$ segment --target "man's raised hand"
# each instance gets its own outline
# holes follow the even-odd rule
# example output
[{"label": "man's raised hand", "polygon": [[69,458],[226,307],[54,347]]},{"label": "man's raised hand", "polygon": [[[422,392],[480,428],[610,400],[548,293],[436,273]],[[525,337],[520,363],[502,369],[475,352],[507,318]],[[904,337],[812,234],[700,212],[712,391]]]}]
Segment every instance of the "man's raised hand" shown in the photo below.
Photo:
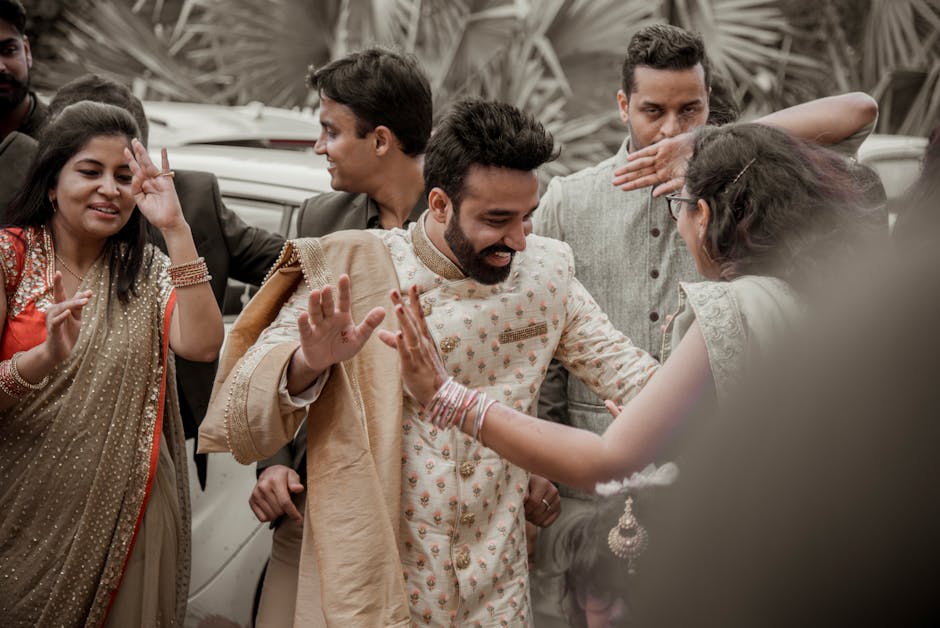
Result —
[{"label": "man's raised hand", "polygon": [[360,324],[356,325],[351,316],[351,290],[349,276],[343,273],[338,280],[336,289],[329,285],[321,289],[312,290],[308,298],[308,310],[300,314],[297,321],[300,341],[299,355],[306,369],[308,377],[303,379],[313,379],[334,364],[347,360],[356,355],[385,317],[385,308],[377,307],[370,311]]}]

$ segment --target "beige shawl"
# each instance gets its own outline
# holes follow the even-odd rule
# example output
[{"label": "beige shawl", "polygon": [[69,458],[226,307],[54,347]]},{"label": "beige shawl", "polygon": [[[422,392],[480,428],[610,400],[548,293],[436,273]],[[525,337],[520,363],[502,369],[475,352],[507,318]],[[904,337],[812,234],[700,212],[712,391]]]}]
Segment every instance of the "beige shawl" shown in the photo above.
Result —
[{"label": "beige shawl", "polygon": [[[70,357],[53,371],[48,387],[25,396],[19,403],[0,414],[0,612],[4,626],[101,626],[117,592],[146,508],[156,472],[161,437],[175,466],[178,497],[176,573],[169,576],[168,586],[176,589],[175,614],[167,621],[181,625],[187,597],[189,566],[189,505],[184,441],[172,373],[172,360],[167,360],[167,333],[174,296],[164,276],[167,259],[156,250],[150,274],[138,279],[138,294],[125,306],[117,300],[106,264],[100,259],[87,273],[82,285],[95,295],[83,311],[81,333]],[[30,253],[47,266],[52,251],[38,250]]]},{"label": "beige shawl", "polygon": [[[304,552],[312,545],[321,576],[321,605],[309,598],[309,557],[302,555],[294,626],[304,626],[320,608],[330,627],[384,628],[410,625],[410,617],[398,551],[402,395],[397,354],[373,337],[353,360],[334,366],[319,398],[310,408],[308,421],[307,492]],[[393,263],[382,241],[366,231],[346,231],[319,239],[305,239],[289,242],[265,284],[244,310],[227,339],[207,417],[200,428],[200,451],[215,452],[228,451],[245,464],[268,457],[292,438],[305,413],[301,410],[283,414],[278,403],[278,386],[298,342],[252,346],[303,280],[309,290],[333,283],[340,272],[349,273],[352,287],[352,314],[357,321],[376,305],[388,305],[388,292],[398,285]],[[394,329],[394,317],[386,317],[383,327]]]}]

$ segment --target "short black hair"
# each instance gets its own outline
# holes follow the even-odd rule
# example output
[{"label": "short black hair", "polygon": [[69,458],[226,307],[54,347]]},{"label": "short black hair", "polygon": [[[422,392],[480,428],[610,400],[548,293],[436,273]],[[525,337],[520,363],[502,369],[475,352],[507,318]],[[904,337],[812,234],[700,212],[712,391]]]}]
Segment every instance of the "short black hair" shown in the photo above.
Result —
[{"label": "short black hair", "polygon": [[49,104],[49,119],[53,118],[70,105],[84,100],[114,105],[126,110],[132,115],[139,129],[141,143],[148,146],[149,126],[141,101],[131,91],[127,86],[109,78],[94,74],[86,74],[75,79],[60,88],[56,93]]},{"label": "short black hair", "polygon": [[424,162],[424,174],[427,192],[436,187],[445,191],[457,210],[464,191],[464,179],[471,165],[492,166],[522,171],[531,171],[558,156],[552,136],[534,117],[506,103],[467,99],[456,103],[440,123],[429,143]]},{"label": "short black hair", "polygon": [[12,25],[22,36],[25,32],[26,18],[26,12],[22,4],[19,0],[0,0],[0,19]]},{"label": "short black hair", "polygon": [[634,73],[636,66],[643,66],[658,70],[687,70],[700,63],[703,67],[706,90],[711,88],[711,73],[702,37],[698,34],[678,27],[666,24],[656,24],[641,29],[631,38],[623,64],[621,74],[623,91],[628,99],[635,89]]},{"label": "short black hair", "polygon": [[320,68],[311,69],[307,82],[322,95],[350,108],[357,118],[357,133],[361,137],[378,126],[386,126],[396,135],[406,155],[416,156],[424,152],[431,133],[433,109],[430,85],[426,75],[414,56],[401,54],[378,47],[374,47],[347,55]]}]

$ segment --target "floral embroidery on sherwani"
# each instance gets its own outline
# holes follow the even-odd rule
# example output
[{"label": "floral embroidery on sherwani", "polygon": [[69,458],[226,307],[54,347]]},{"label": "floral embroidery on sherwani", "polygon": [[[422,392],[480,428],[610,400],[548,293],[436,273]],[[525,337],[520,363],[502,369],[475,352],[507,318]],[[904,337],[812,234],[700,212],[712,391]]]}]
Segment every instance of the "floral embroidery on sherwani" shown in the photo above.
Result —
[{"label": "floral embroidery on sherwani", "polygon": [[[413,285],[422,286],[421,302],[432,335],[449,372],[464,385],[477,388],[519,411],[530,413],[550,359],[556,355],[592,387],[620,400],[634,393],[658,367],[657,363],[618,333],[573,276],[570,248],[560,242],[530,235],[525,252],[515,256],[510,277],[503,283],[487,286],[465,277],[430,244],[420,222],[410,231],[375,232],[383,238],[395,263],[403,294]],[[441,430],[420,419],[415,402],[406,398],[402,420],[402,508],[400,551],[413,620],[417,625],[446,626],[518,626],[531,624],[523,503],[529,474],[457,429]]]}]

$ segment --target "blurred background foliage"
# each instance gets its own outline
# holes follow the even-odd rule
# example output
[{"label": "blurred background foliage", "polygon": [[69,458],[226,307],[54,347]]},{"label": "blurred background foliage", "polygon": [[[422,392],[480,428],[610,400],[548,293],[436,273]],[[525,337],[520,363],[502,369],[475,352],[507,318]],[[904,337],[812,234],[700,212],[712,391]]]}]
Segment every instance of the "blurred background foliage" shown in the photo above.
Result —
[{"label": "blurred background foliage", "polygon": [[565,148],[550,174],[569,172],[595,163],[613,152],[625,136],[613,100],[620,82],[619,69],[628,40],[637,29],[652,22],[670,22],[702,33],[713,65],[722,72],[747,117],[813,98],[851,90],[865,90],[881,103],[878,132],[924,135],[937,123],[940,110],[940,0],[70,0],[24,0],[31,19],[28,30],[34,48],[33,86],[47,91],[84,72],[99,72],[130,83],[141,98],[227,104],[259,101],[278,107],[316,106],[316,97],[304,85],[306,69],[375,43],[414,53],[430,74],[438,116],[454,100],[471,94],[511,102],[532,112],[550,128]]}]

